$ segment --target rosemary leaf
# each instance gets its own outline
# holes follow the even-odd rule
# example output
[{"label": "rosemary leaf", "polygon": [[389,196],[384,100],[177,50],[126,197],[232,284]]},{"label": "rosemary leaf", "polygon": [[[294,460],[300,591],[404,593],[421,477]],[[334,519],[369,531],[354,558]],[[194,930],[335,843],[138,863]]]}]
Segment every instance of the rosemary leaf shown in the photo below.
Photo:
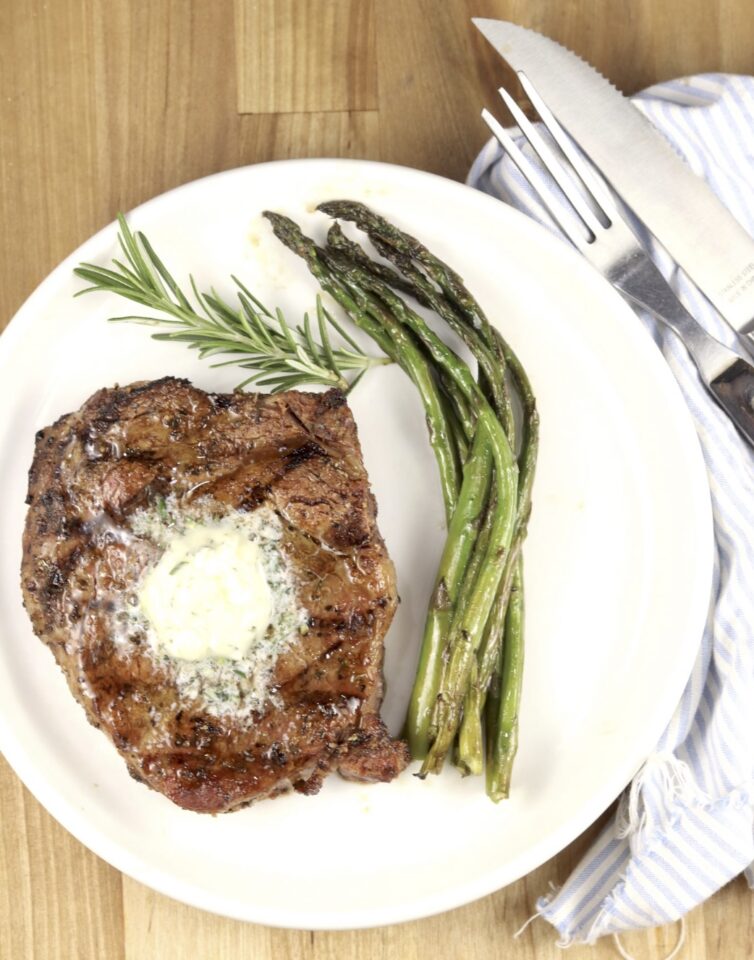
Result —
[{"label": "rosemary leaf", "polygon": [[[212,367],[235,365],[254,372],[239,383],[236,389],[242,389],[251,384],[268,387],[274,392],[309,384],[351,390],[371,366],[392,362],[385,356],[368,356],[327,310],[318,296],[316,307],[318,338],[307,313],[299,325],[292,327],[278,308],[273,313],[235,276],[230,277],[236,287],[236,302],[226,302],[215,289],[200,291],[193,277],[189,276],[191,299],[178,283],[145,235],[131,230],[124,216],[119,214],[118,244],[123,256],[114,258],[109,267],[83,262],[73,272],[88,284],[74,296],[95,292],[111,293],[139,304],[160,316],[120,315],[109,318],[113,322],[125,322],[162,328],[151,335],[153,339],[184,344],[205,360],[226,354],[230,359],[211,363]],[[343,346],[333,345],[331,333],[343,340]],[[349,383],[345,372],[356,372]]]}]

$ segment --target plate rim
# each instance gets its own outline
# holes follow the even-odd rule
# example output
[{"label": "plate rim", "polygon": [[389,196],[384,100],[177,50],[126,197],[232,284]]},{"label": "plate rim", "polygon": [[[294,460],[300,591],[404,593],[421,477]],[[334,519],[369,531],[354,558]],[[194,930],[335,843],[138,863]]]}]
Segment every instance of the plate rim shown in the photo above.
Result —
[{"label": "plate rim", "polygon": [[[213,894],[162,869],[156,868],[98,831],[87,832],[85,819],[41,775],[14,737],[6,718],[0,711],[0,750],[18,777],[54,819],[86,847],[121,872],[160,893],[194,907],[234,919],[288,929],[333,930],[369,928],[428,917],[464,905],[514,882],[556,855],[593,823],[633,778],[644,759],[624,763],[580,811],[580,816],[572,818],[504,866],[480,875],[474,881],[412,899],[407,907],[352,910],[346,918],[335,910],[329,915],[320,910],[310,915],[305,910],[263,907],[257,911],[251,903]],[[174,195],[210,181],[242,175],[261,168],[338,165],[365,168],[386,168],[405,176],[437,182],[493,208],[525,231],[533,229],[540,243],[555,250],[581,270],[587,263],[550,231],[515,208],[460,182],[429,172],[381,161],[323,157],[276,160],[231,168],[188,181],[152,197],[131,209],[126,216],[136,215]],[[703,457],[693,423],[678,384],[657,350],[655,371],[678,396],[679,432],[691,460],[697,459],[693,480],[699,541],[706,546],[697,559],[695,570],[697,582],[690,586],[689,620],[698,622],[700,638],[708,609],[713,576],[714,540],[712,509]],[[7,362],[21,331],[34,322],[34,308],[63,271],[88,256],[85,250],[96,247],[117,226],[113,220],[89,237],[47,274],[17,310],[0,337],[0,368]],[[645,745],[631,752],[646,758],[671,718],[696,660],[699,645],[688,644],[681,662],[668,682],[659,708],[655,705],[653,724],[646,724]],[[647,359],[657,347],[639,321],[634,317],[635,339],[643,341]],[[632,312],[615,291],[616,311]]]}]

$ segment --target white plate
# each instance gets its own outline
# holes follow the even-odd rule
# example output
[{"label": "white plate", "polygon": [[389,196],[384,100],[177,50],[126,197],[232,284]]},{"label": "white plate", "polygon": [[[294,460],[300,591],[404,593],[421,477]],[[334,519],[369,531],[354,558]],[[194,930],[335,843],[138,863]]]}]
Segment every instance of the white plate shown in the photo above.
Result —
[{"label": "white plate", "polygon": [[[115,252],[115,227],[103,229],[55,270],[24,305],[0,341],[0,603],[3,641],[0,650],[0,747],[37,799],[77,838],[120,870],[179,900],[223,914],[268,924],[302,928],[356,928],[417,918],[462,904],[511,882],[548,859],[586,828],[626,784],[663,730],[690,670],[706,614],[711,568],[711,520],[704,468],[687,410],[656,348],[618,296],[568,247],[510,208],[464,186],[419,171],[340,159],[261,164],[216,175],[157,197],[132,213],[131,223],[146,232],[174,272],[230,293],[229,274],[239,274],[267,303],[280,305],[292,316],[313,304],[316,286],[301,263],[277,243],[259,213],[266,206],[288,213],[319,235],[326,219],[311,212],[317,201],[340,196],[363,199],[420,237],[456,267],[519,353],[530,373],[542,416],[541,450],[526,557],[528,625],[521,742],[510,801],[494,807],[477,779],[461,780],[453,770],[423,782],[407,773],[390,785],[356,785],[331,777],[317,797],[287,796],[217,818],[187,813],[132,780],[107,738],[88,725],[48,651],[35,639],[21,603],[18,576],[26,478],[36,430],[80,405],[97,387],[168,374],[188,375],[202,389],[230,389],[238,377],[231,369],[211,370],[181,346],[151,342],[143,328],[105,324],[125,303],[99,294],[75,300],[72,267],[82,260],[106,263]],[[399,370],[384,367],[369,374],[352,399],[386,542],[397,567],[402,605],[387,639],[385,718],[397,734],[411,684],[427,596],[444,535],[437,477],[415,393]]]}]

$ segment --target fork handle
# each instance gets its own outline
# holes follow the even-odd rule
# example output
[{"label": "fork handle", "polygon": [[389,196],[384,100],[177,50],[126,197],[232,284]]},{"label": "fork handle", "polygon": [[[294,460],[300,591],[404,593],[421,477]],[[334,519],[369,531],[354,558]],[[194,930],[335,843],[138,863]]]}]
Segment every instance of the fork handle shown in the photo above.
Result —
[{"label": "fork handle", "polygon": [[709,334],[684,307],[671,287],[651,260],[640,250],[627,256],[614,272],[614,276],[610,278],[616,287],[635,304],[647,310],[677,333],[683,342],[696,365],[707,386],[724,370],[739,359],[741,355],[732,350]]}]

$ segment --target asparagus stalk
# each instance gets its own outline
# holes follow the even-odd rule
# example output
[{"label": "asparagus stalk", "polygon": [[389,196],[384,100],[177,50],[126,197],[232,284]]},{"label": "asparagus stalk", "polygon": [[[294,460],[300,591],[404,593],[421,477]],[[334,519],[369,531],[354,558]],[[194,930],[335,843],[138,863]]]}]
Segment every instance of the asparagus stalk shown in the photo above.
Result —
[{"label": "asparagus stalk", "polygon": [[[389,267],[371,259],[359,244],[346,237],[338,224],[334,223],[329,229],[327,236],[328,247],[339,254],[343,255],[373,276],[393,289],[413,296],[423,305],[431,307],[430,299],[425,297],[419,286]],[[446,392],[452,407],[451,416],[457,420],[466,441],[470,442],[474,433],[474,419],[469,408],[468,402],[453,381],[443,377],[440,383],[441,389]]]},{"label": "asparagus stalk", "polygon": [[413,295],[412,287],[397,271],[386,265],[372,259],[358,243],[346,237],[339,224],[335,222],[329,227],[327,235],[327,244],[329,248],[340,253],[381,280],[403,293]]},{"label": "asparagus stalk", "polygon": [[[434,309],[467,344],[479,362],[480,372],[487,383],[489,396],[512,444],[514,440],[514,421],[509,397],[504,385],[504,364],[511,351],[490,324],[457,275],[415,240],[392,226],[364,206],[346,202],[331,202],[319,208],[330,215],[353,221],[367,233],[379,252],[399,268],[402,279],[380,264],[375,272],[380,278],[410,291],[418,301]],[[507,559],[490,620],[486,627],[478,667],[475,660],[471,665],[472,681],[467,692],[458,746],[458,758],[461,766],[470,771],[477,771],[480,765],[479,748],[481,741],[482,713],[486,691],[503,636],[506,609],[514,565],[524,535],[529,506],[534,448],[526,444],[526,483],[519,502],[524,511],[518,519],[514,544]],[[415,685],[408,727],[415,734],[419,749],[415,750],[411,740],[413,756],[425,757],[425,723],[418,732],[413,725],[418,701],[422,705],[435,689],[436,672],[423,698],[420,682]],[[346,238],[339,229],[331,227],[327,238],[332,246],[348,253],[362,264],[368,259],[359,246]],[[411,257],[418,257],[431,268],[433,278],[451,299],[451,304],[413,264]],[[528,422],[536,418],[536,412],[530,407],[533,396],[529,387],[523,400]],[[513,357],[515,370],[525,389],[529,385],[522,368]],[[440,638],[433,631],[425,634],[425,643],[431,638],[433,649]],[[497,365],[496,358],[501,358],[504,362]]]},{"label": "asparagus stalk", "polygon": [[[416,313],[378,278],[358,264],[351,262],[341,273],[345,282],[352,287],[368,289],[377,295],[390,311],[416,334],[433,360],[449,379],[453,380],[466,396],[480,405],[478,428],[484,429],[495,461],[495,510],[492,518],[491,547],[478,558],[485,568],[470,587],[468,604],[459,604],[450,626],[447,643],[449,664],[443,671],[430,728],[437,727],[437,734],[424,761],[421,773],[437,772],[441,769],[460,722],[463,702],[474,655],[481,641],[484,628],[504,569],[504,560],[511,543],[516,515],[516,499],[517,468],[505,433],[468,370]],[[409,712],[409,738],[420,754],[426,746],[425,704],[434,693],[437,676],[435,648],[442,644],[441,627],[447,619],[436,620],[430,615],[424,640],[429,646],[422,654],[422,661],[429,669],[419,671],[427,687],[414,687],[416,702]],[[420,726],[412,728],[412,721],[421,720]]]},{"label": "asparagus stalk", "polygon": [[[421,769],[422,774],[440,772],[457,731],[462,715],[463,704],[475,656],[500,583],[505,557],[510,547],[516,515],[516,467],[512,457],[507,457],[505,448],[493,442],[491,436],[490,441],[494,463],[494,509],[488,521],[490,529],[489,541],[481,557],[481,565],[467,603],[459,605],[449,631],[448,642],[448,661],[442,678],[433,718],[437,731]],[[488,421],[480,417],[480,427],[489,428]]]},{"label": "asparagus stalk", "polygon": [[491,453],[482,431],[478,429],[464,472],[464,478],[458,502],[450,524],[426,619],[419,661],[407,715],[406,734],[412,756],[419,759],[425,757],[430,743],[430,724],[438,693],[444,664],[445,642],[474,542],[477,536],[488,492],[491,461]]},{"label": "asparagus stalk", "polygon": [[[504,648],[499,654],[507,664],[498,683],[499,695],[505,706],[504,737],[498,736],[499,726],[495,704],[485,715],[487,729],[488,761],[487,793],[496,802],[507,796],[512,765],[518,742],[518,718],[524,659],[523,630],[524,588],[521,549],[526,533],[531,507],[531,498],[539,441],[539,419],[534,396],[527,374],[515,353],[498,333],[499,342],[520,397],[524,415],[522,448],[519,458],[519,498],[517,526],[501,590],[505,590],[512,577],[514,588],[509,602],[503,595],[499,601],[508,605],[511,618],[506,617],[504,635],[500,631],[499,619],[491,628],[488,639],[489,649],[483,647],[480,657],[479,682],[492,688],[495,684],[489,679],[495,660],[495,646]],[[498,640],[493,631],[499,632],[503,641]]]},{"label": "asparagus stalk", "polygon": [[[364,206],[359,211],[358,225],[365,230],[379,252],[398,267],[400,274],[371,260],[357,244],[346,237],[336,223],[328,230],[328,242],[333,248],[344,252],[360,265],[373,272],[374,276],[395,288],[414,296],[419,303],[435,311],[468,346],[479,365],[483,380],[487,387],[491,404],[500,418],[509,437],[513,426],[513,417],[510,399],[505,384],[504,373],[494,343],[487,343],[474,326],[468,324],[463,317],[457,315],[452,305],[436,287],[413,264],[404,241],[412,239],[393,228],[390,243],[383,240],[378,228],[386,222]],[[350,219],[355,216],[352,202],[332,201],[318,207],[330,215]]]},{"label": "asparagus stalk", "polygon": [[488,703],[488,741],[486,779],[486,792],[495,803],[508,797],[513,762],[518,746],[518,721],[523,669],[523,648],[524,604],[522,586],[522,564],[519,560],[516,566],[507,613],[499,681],[496,685],[500,695],[490,697]]},{"label": "asparagus stalk", "polygon": [[[519,506],[516,530],[492,616],[487,628],[479,658],[476,683],[472,683],[467,697],[458,745],[458,761],[461,767],[474,768],[478,765],[476,748],[481,732],[481,714],[494,665],[504,639],[504,629],[511,581],[518,569],[516,603],[523,609],[523,587],[519,557],[531,508],[531,492],[538,449],[539,419],[533,392],[525,371],[517,356],[497,330],[493,328],[457,274],[412,238],[408,238],[413,254],[432,269],[432,275],[458,310],[463,312],[469,322],[479,326],[489,343],[493,344],[511,372],[520,397],[524,416],[522,448],[520,458]],[[502,692],[507,707],[510,726],[506,743],[517,743],[517,722],[522,659],[516,671],[507,671],[504,676],[505,688]],[[405,247],[405,235],[393,228],[389,233],[391,242]],[[505,420],[510,441],[514,444],[512,419]],[[490,735],[490,742],[497,743],[497,749],[501,751],[503,742]],[[515,752],[514,747],[507,753],[509,765]],[[520,643],[517,649],[519,658],[523,657],[523,647]],[[498,756],[496,763],[500,766],[503,760]]]},{"label": "asparagus stalk", "polygon": [[[482,737],[485,701],[492,676],[497,666],[504,637],[506,614],[511,589],[513,565],[507,562],[476,658],[474,678],[470,685],[466,695],[459,734],[458,760],[461,766],[470,767],[474,762],[474,754],[467,757],[464,744],[473,744]],[[509,559],[518,557],[518,545],[514,539],[509,555]]]},{"label": "asparagus stalk", "polygon": [[[507,362],[520,396],[524,414],[522,449],[519,458],[519,501],[516,528],[499,590],[478,656],[479,665],[476,685],[470,689],[465,707],[459,739],[459,763],[468,766],[474,759],[465,755],[464,744],[473,744],[480,735],[486,693],[498,662],[503,641],[509,597],[515,569],[518,564],[531,508],[531,495],[538,445],[538,413],[528,378],[517,357],[500,337],[502,349],[507,352]],[[488,738],[494,742],[494,731],[489,729],[491,721],[487,714]],[[521,602],[523,602],[523,581],[520,585]]]},{"label": "asparagus stalk", "polygon": [[[469,685],[464,704],[464,718],[458,734],[455,764],[464,776],[471,775],[481,775],[484,768],[484,740],[483,727],[481,720],[485,691],[481,688],[478,675],[479,671],[477,661],[473,660]],[[474,718],[474,722],[465,723],[467,714]]]},{"label": "asparagus stalk", "polygon": [[433,254],[417,239],[399,229],[358,201],[336,200],[320,204],[318,209],[334,217],[351,221],[371,237],[376,237],[399,250],[411,259],[420,262],[431,277],[447,295],[449,300],[456,304],[473,329],[482,329],[489,326],[488,322],[476,301],[465,287],[461,278],[454,270]]},{"label": "asparagus stalk", "polygon": [[[509,442],[494,412],[482,394],[469,369],[458,357],[434,332],[418,314],[414,311],[381,280],[377,278],[358,264],[336,264],[342,282],[353,294],[358,295],[360,291],[366,290],[376,295],[386,306],[386,316],[393,316],[414,333],[444,377],[458,388],[470,405],[477,406],[479,422],[485,420],[491,443],[498,453],[505,468],[502,472],[508,484],[512,478],[514,482],[517,471]],[[513,502],[515,503],[516,490],[513,486]]]},{"label": "asparagus stalk", "polygon": [[290,249],[303,259],[324,290],[340,304],[356,325],[376,341],[383,351],[406,371],[418,388],[425,411],[431,444],[438,464],[446,516],[450,520],[456,501],[460,485],[459,468],[444,407],[427,362],[411,338],[383,312],[378,321],[369,311],[365,296],[356,290],[356,296],[341,282],[324,255],[312,240],[306,237],[293,221],[279,214],[267,211],[263,214],[271,223],[276,236]]},{"label": "asparagus stalk", "polygon": [[[482,740],[483,736],[481,721],[459,727],[454,762],[464,775],[481,772],[480,768],[483,763]],[[459,599],[458,608],[463,607],[467,604],[473,588],[477,581],[490,541],[490,527],[486,523],[480,531],[474,551],[467,568]],[[478,665],[476,659],[472,659],[467,694],[467,701],[464,705],[464,717],[468,704],[469,693],[475,689],[479,692],[477,699],[472,695],[472,710],[481,710],[483,705],[478,676]],[[438,713],[436,700],[436,708],[432,715],[431,736],[432,741],[436,740],[438,728]],[[486,509],[490,515],[494,509],[494,496]],[[443,699],[440,693],[439,700]]]}]

